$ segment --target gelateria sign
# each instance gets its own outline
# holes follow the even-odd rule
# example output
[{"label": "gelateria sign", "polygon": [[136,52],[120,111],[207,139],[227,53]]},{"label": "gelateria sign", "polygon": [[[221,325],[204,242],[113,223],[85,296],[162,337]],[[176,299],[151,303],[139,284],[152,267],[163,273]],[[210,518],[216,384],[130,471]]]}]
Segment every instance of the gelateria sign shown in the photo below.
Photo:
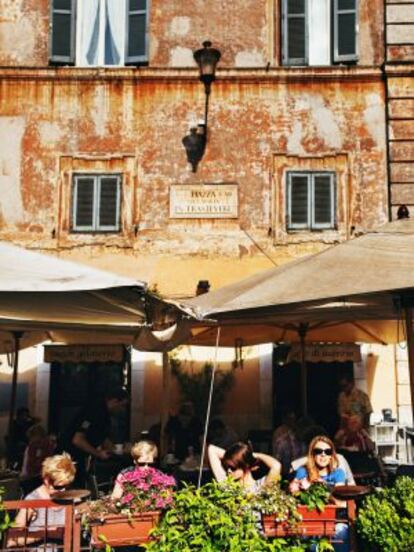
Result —
[{"label": "gelateria sign", "polygon": [[[322,362],[361,362],[361,357],[360,346],[355,344],[307,344],[305,347],[305,358],[307,362],[313,362],[317,363]],[[294,343],[288,355],[287,362],[301,362],[301,348],[300,344]]]},{"label": "gelateria sign", "polygon": [[53,362],[64,363],[70,362],[75,363],[112,362],[121,363],[125,355],[123,345],[47,345],[44,349],[44,361],[49,363]]},{"label": "gelateria sign", "polygon": [[172,185],[170,188],[170,218],[180,218],[184,219],[193,218],[238,218],[238,185],[235,183],[220,183],[218,184],[202,184]]}]

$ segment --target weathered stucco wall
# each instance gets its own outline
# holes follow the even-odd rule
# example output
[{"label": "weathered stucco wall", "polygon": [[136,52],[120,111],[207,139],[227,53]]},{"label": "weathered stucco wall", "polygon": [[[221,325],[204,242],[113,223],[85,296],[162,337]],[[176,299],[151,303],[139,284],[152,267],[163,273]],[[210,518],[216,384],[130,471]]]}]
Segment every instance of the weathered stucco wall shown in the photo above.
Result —
[{"label": "weathered stucco wall", "polygon": [[[188,67],[194,65],[192,52],[205,39],[213,40],[215,46],[223,50],[222,65],[228,67],[264,67],[268,64],[280,66],[280,20],[281,0],[235,0],[228,2],[213,0],[194,0],[185,2],[173,0],[151,0],[149,23],[149,65],[156,67]],[[25,66],[38,67],[48,65],[49,0],[0,0],[0,66]],[[360,65],[379,65],[383,59],[383,0],[372,0],[360,3],[359,32]]]},{"label": "weathered stucco wall", "polygon": [[[27,72],[21,79],[13,70],[4,70],[0,76],[0,135],[4,145],[0,153],[0,238],[14,240],[32,247],[62,251],[82,247],[89,255],[125,253],[142,267],[177,257],[226,260],[255,259],[256,270],[271,264],[244,231],[248,232],[278,263],[350,236],[354,229],[369,228],[385,221],[387,200],[385,142],[384,98],[378,74],[346,69],[338,70],[335,78],[310,70],[312,85],[298,77],[291,78],[282,70],[271,74],[263,72],[225,73],[214,85],[210,104],[208,149],[196,174],[191,173],[181,141],[191,125],[202,116],[204,103],[203,87],[191,72],[172,72],[170,81],[151,69],[140,79],[132,78],[132,71],[125,70],[123,79],[107,73],[62,69]],[[285,170],[290,169],[319,170],[322,166],[341,174],[338,184],[338,229],[330,232],[287,234],[284,229],[285,211]],[[101,235],[70,233],[71,174],[77,172],[123,172],[122,233]],[[237,181],[239,188],[239,220],[174,220],[169,218],[169,185],[177,183]]]}]

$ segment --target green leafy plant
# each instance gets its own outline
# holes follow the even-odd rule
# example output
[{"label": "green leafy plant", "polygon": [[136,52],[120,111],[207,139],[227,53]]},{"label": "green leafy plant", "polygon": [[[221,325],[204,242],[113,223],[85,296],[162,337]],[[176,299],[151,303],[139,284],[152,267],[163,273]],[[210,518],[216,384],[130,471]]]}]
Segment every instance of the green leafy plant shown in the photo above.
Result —
[{"label": "green leafy plant", "polygon": [[145,545],[146,550],[152,552],[169,552],[173,551],[188,552],[283,552],[302,552],[307,549],[305,545],[296,540],[291,542],[285,539],[268,540],[262,535],[258,512],[254,510],[254,502],[251,495],[247,494],[237,482],[229,481],[224,484],[215,482],[210,483],[198,489],[190,486],[186,487],[175,494],[174,506],[165,514],[157,528],[153,530],[152,535],[153,541]]},{"label": "green leafy plant", "polygon": [[0,489],[0,539],[1,539],[7,529],[11,528],[13,526],[13,522],[12,522],[8,511],[5,507],[3,502],[4,500],[3,496],[4,497],[5,490],[2,486]]},{"label": "green leafy plant", "polygon": [[324,511],[326,505],[330,502],[331,494],[328,487],[323,483],[317,482],[312,484],[309,488],[305,490],[301,490],[294,495],[298,503],[307,506],[309,511],[316,510],[320,512]]},{"label": "green leafy plant", "polygon": [[401,477],[396,480],[394,487],[380,490],[366,498],[358,513],[357,530],[363,539],[365,544],[364,551],[371,552],[412,552],[414,548],[414,480],[407,477]]},{"label": "green leafy plant", "polygon": [[[194,404],[195,415],[200,419],[204,419],[207,406],[213,367],[212,363],[207,362],[198,370],[191,372],[187,370],[183,369],[181,361],[176,357],[170,355],[171,370],[179,384],[181,393],[184,401],[190,401]],[[234,375],[232,371],[217,370],[215,375],[214,390],[212,406],[212,416],[218,413],[228,392],[234,384]]]},{"label": "green leafy plant", "polygon": [[297,510],[297,503],[295,498],[281,489],[279,483],[272,483],[272,484],[264,486],[259,493],[252,498],[253,509],[256,509],[264,514],[271,514],[275,516],[276,520],[281,523],[287,523],[292,527],[302,520]]}]

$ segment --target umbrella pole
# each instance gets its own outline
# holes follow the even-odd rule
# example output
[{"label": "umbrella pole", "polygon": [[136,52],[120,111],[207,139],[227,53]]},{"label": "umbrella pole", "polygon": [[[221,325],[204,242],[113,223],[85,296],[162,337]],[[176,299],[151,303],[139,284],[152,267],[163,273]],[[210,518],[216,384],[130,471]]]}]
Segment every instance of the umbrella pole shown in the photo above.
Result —
[{"label": "umbrella pole", "polygon": [[307,324],[300,324],[298,331],[299,336],[300,340],[300,348],[301,370],[301,399],[302,415],[306,416],[308,412],[307,389],[307,373],[306,350],[306,345],[305,341],[307,330]]},{"label": "umbrella pole", "polygon": [[14,356],[12,382],[9,413],[8,428],[8,460],[11,461],[12,443],[13,423],[15,416],[16,407],[17,385],[18,375],[19,353],[19,343],[22,336],[24,332],[13,332],[14,342]]},{"label": "umbrella pole", "polygon": [[413,321],[413,314],[411,306],[405,306],[404,309],[407,342],[410,383],[411,396],[412,412],[414,411],[414,344]]},{"label": "umbrella pole", "polygon": [[202,446],[197,487],[198,489],[201,487],[203,468],[206,449],[208,428],[210,419],[211,407],[212,402],[214,385],[215,375],[218,364],[218,351],[220,339],[220,333],[221,329],[220,326],[217,329],[216,343],[215,348],[215,357],[212,371],[209,394],[207,408],[205,423]]},{"label": "umbrella pole", "polygon": [[161,419],[160,442],[160,459],[168,452],[167,447],[168,445],[167,440],[166,427],[168,422],[169,412],[170,395],[171,373],[171,367],[168,355],[165,351],[162,355],[163,388],[162,393],[162,406]]}]

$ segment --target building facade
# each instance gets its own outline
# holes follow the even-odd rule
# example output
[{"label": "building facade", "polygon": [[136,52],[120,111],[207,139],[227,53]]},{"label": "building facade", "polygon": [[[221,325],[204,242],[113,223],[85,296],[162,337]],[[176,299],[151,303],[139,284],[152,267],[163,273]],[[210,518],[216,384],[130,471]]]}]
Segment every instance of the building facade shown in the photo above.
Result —
[{"label": "building facade", "polygon": [[[401,178],[411,178],[411,165],[387,165],[387,153],[393,132],[398,133],[391,118],[398,115],[401,103],[387,102],[396,86],[407,98],[412,92],[410,78],[401,75],[401,58],[391,59],[389,23],[398,7],[385,5],[383,0],[253,0],[177,2],[170,0],[0,0],[0,239],[146,280],[165,295],[180,298],[194,295],[198,280],[208,280],[214,289],[258,271],[322,249],[388,221],[390,204],[409,203],[407,184],[400,185]],[[208,39],[222,53],[209,99],[206,149],[196,172],[192,172],[182,140],[205,123],[205,94],[192,53]],[[270,369],[257,362],[255,384],[245,383],[253,389],[250,424],[271,425]],[[135,362],[137,389],[145,388],[142,357]],[[396,147],[410,157],[412,142]],[[408,136],[413,139],[411,126],[400,121]],[[155,389],[158,375],[146,385]],[[393,188],[390,200],[388,178],[390,173]],[[412,98],[406,104],[412,118]],[[144,405],[135,417],[146,414]],[[411,56],[412,47],[403,46]]]}]

